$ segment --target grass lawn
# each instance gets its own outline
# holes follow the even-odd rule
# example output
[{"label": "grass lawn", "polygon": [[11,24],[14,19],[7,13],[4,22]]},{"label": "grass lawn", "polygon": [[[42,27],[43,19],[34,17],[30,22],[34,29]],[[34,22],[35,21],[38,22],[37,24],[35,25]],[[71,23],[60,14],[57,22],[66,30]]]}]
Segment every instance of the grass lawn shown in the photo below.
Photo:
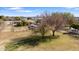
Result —
[{"label": "grass lawn", "polygon": [[[28,32],[24,33],[23,31],[20,36],[19,34],[17,37],[18,38],[11,38],[10,41],[5,44],[5,49],[3,50],[7,50],[11,51],[9,50],[22,51],[55,51],[53,50],[58,51],[66,51],[79,50],[79,41],[77,36],[77,38],[73,36],[67,35],[69,34],[64,34],[61,32],[56,32],[56,37],[51,37],[47,36],[43,39],[42,40],[41,36],[36,36],[28,35]],[[31,32],[30,34],[32,34]]]}]

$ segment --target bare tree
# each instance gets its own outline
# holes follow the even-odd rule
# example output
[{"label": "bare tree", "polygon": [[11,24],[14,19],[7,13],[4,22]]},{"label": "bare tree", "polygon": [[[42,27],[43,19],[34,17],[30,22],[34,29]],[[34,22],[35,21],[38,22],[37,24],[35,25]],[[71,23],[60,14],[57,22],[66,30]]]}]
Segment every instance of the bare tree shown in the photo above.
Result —
[{"label": "bare tree", "polygon": [[37,28],[35,30],[35,27],[33,31],[36,33],[40,33],[42,37],[43,38],[44,38],[46,33],[47,33],[48,29],[46,23],[46,21],[45,23],[42,19],[40,22],[40,23],[37,24]]},{"label": "bare tree", "polygon": [[38,25],[38,31],[41,33],[42,37],[43,39],[45,35],[47,31],[47,29],[45,23],[40,23],[40,25]]},{"label": "bare tree", "polygon": [[51,14],[47,14],[43,15],[43,17],[42,21],[44,25],[44,21],[46,25],[47,23],[47,27],[51,30],[52,30],[52,36],[55,36],[55,31],[60,30],[58,29],[62,29],[63,25],[64,27],[65,21],[62,13],[55,13]]},{"label": "bare tree", "polygon": [[35,23],[37,24],[37,29],[34,28],[34,32],[36,33],[40,33],[43,39],[45,36],[45,35],[48,31],[48,25],[46,21],[47,17],[47,15],[45,14],[43,14],[38,17],[42,18],[38,21],[40,22]]}]

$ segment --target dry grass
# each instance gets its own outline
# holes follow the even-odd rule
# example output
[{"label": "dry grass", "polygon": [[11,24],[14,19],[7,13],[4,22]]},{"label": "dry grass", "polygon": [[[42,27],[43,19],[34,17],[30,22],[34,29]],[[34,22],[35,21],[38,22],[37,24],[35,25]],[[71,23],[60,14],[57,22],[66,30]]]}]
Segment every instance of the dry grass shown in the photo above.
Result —
[{"label": "dry grass", "polygon": [[[1,48],[3,47],[6,46],[6,50],[10,50],[21,51],[70,51],[75,50],[73,51],[78,50],[79,50],[79,42],[78,38],[76,39],[75,37],[67,35],[68,34],[63,34],[60,32],[58,32],[55,34],[60,36],[57,38],[52,38],[50,41],[49,38],[45,38],[47,39],[43,42],[39,39],[42,39],[40,37],[36,37],[32,38],[32,36],[29,35],[33,34],[29,31],[26,32],[20,32],[6,33],[1,33],[0,35],[0,46],[3,46],[1,47],[0,47],[0,50],[5,50],[5,48]],[[24,39],[26,41],[23,41],[23,44],[22,41],[19,40],[24,40],[22,38],[26,38]],[[17,46],[16,42],[20,42],[19,46],[18,44]],[[35,44],[36,42],[36,45],[33,46],[33,44]],[[27,38],[30,36],[31,38]],[[2,41],[3,43],[2,45],[1,43]],[[13,40],[13,44],[12,42]],[[21,39],[18,39],[19,38]],[[9,42],[11,43],[8,43]]]},{"label": "dry grass", "polygon": [[31,33],[31,31],[27,31],[23,32],[0,32],[0,50],[4,50],[6,48],[3,46],[7,45],[5,44],[9,42],[13,40],[12,39],[16,38],[20,37],[19,38],[23,37],[27,36],[26,37],[30,35]]}]

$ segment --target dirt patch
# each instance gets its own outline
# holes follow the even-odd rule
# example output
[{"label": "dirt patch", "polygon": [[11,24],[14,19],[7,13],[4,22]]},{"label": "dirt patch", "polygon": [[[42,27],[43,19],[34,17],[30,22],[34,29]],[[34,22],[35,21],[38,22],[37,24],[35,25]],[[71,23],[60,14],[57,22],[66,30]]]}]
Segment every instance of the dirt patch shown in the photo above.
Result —
[{"label": "dirt patch", "polygon": [[15,38],[26,37],[30,35],[31,35],[32,32],[30,31],[24,31],[22,32],[0,32],[0,51],[4,50],[5,48],[4,49],[5,44],[9,42],[10,41]]}]

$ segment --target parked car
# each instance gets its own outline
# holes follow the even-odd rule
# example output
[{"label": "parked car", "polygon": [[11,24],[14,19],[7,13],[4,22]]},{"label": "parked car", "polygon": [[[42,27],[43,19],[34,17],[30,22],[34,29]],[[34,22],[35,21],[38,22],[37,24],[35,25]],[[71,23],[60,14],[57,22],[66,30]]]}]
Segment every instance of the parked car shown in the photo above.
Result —
[{"label": "parked car", "polygon": [[37,29],[39,27],[35,24],[31,24],[27,26],[29,27],[27,28],[32,29]]},{"label": "parked car", "polygon": [[77,29],[71,28],[68,32],[68,33],[75,34],[79,34],[79,30]]}]

